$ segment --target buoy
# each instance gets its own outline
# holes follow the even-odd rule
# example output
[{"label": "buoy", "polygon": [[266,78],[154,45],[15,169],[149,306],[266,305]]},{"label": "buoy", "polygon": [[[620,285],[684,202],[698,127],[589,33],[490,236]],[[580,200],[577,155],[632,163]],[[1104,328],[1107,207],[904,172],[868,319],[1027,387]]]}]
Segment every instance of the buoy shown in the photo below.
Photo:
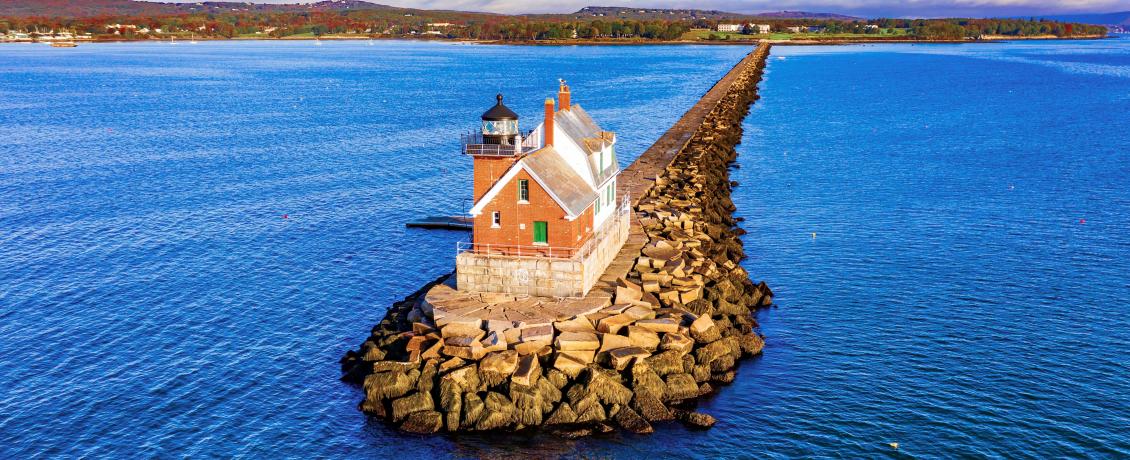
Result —
[{"label": "buoy", "polygon": [[1082,217],[1079,221],[1080,224],[1084,224],[1086,223],[1085,219],[1082,219]]},{"label": "buoy", "polygon": [[888,445],[894,449],[898,449],[899,448],[899,444],[896,442],[892,442]]},{"label": "buoy", "polygon": [[811,236],[814,240],[816,237],[816,232],[812,232],[811,235]]},{"label": "buoy", "polygon": [[288,214],[283,214],[282,217],[284,219],[288,219]]}]

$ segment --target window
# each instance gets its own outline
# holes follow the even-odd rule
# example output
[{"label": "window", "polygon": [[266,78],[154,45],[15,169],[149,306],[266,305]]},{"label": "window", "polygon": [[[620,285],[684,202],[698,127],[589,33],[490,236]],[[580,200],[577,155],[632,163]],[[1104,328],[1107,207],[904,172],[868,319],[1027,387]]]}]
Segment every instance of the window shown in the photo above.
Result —
[{"label": "window", "polygon": [[518,184],[518,198],[519,202],[529,202],[529,185],[528,180],[524,179],[519,179]]},{"label": "window", "polygon": [[598,198],[595,203],[595,214],[599,215],[601,211],[601,203],[602,199],[598,196]]},{"label": "window", "polygon": [[547,222],[543,221],[535,221],[533,227],[534,233],[533,240],[534,244],[546,244],[548,231],[547,226]]},{"label": "window", "polygon": [[500,212],[495,210],[492,214],[492,227],[495,228],[499,228],[501,223]]}]

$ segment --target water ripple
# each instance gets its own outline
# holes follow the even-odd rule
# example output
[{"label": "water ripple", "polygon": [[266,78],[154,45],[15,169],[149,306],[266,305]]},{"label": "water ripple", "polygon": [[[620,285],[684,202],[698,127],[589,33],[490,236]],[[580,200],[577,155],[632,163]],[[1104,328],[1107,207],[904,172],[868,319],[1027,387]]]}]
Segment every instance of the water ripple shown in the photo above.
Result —
[{"label": "water ripple", "polygon": [[[657,138],[748,50],[733,47],[575,48],[491,47],[409,42],[336,42],[313,48],[309,42],[203,42],[196,46],[146,43],[84,45],[65,54],[44,46],[0,46],[0,200],[0,458],[164,456],[211,457],[387,457],[404,455],[521,456],[571,455],[577,443],[548,446],[538,437],[519,445],[502,438],[415,438],[368,420],[356,408],[360,390],[339,382],[338,358],[362,339],[391,303],[452,268],[454,244],[464,233],[409,231],[402,224],[419,216],[458,213],[471,179],[469,162],[458,154],[458,134],[473,127],[498,90],[531,128],[559,78],[569,78],[579,101],[609,129],[622,133],[618,150],[625,165]],[[647,438],[607,439],[607,447],[642,456],[652,448]]]}]

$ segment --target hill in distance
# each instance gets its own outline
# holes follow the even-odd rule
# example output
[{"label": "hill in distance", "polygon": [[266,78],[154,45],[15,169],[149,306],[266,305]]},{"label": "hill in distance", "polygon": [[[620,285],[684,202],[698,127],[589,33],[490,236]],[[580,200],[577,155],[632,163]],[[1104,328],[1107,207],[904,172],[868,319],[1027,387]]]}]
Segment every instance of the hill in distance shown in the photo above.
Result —
[{"label": "hill in distance", "polygon": [[[270,4],[261,3],[208,1],[193,3],[175,3],[127,0],[1,0],[0,5],[0,16],[17,17],[55,17],[78,18],[101,16],[147,16],[206,13],[257,12],[300,12],[366,10],[381,10],[409,13],[426,14],[428,10],[395,7],[359,0],[326,0],[308,3]],[[574,13],[526,15],[532,17],[570,19],[591,19],[595,17],[606,17],[610,19],[655,20],[687,20],[698,19],[717,20],[732,19],[736,20],[760,18],[769,19],[823,19],[852,21],[860,18],[836,14],[787,11],[753,14],[736,13],[713,10],[588,6]],[[493,15],[489,13],[471,13],[476,14]]]},{"label": "hill in distance", "polygon": [[1130,26],[1130,11],[1118,12],[1099,14],[1056,15],[1052,16],[1046,16],[1046,18],[1060,21],[1101,25],[1111,25]]},{"label": "hill in distance", "polygon": [[273,4],[234,2],[167,3],[128,0],[2,0],[0,4],[0,16],[26,17],[33,16],[56,17],[87,17],[111,15],[116,16],[141,16],[201,13],[242,12],[303,12],[357,10],[393,10],[416,11],[411,9],[397,8],[359,0],[327,0],[309,3]]},{"label": "hill in distance", "polygon": [[683,20],[700,19],[714,20],[763,18],[768,19],[820,19],[850,21],[863,19],[855,17],[831,13],[818,13],[798,11],[785,11],[747,14],[713,10],[687,9],[673,9],[603,6],[587,6],[570,15],[576,18],[585,18],[602,17],[638,20],[679,19]]}]

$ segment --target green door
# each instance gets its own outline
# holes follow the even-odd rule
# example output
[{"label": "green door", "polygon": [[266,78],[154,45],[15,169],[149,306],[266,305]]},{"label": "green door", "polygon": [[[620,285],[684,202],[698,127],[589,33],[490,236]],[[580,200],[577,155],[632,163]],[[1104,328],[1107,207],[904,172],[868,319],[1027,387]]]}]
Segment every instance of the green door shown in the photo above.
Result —
[{"label": "green door", "polygon": [[534,243],[547,243],[547,222],[541,221],[535,221],[533,226],[534,234]]}]

